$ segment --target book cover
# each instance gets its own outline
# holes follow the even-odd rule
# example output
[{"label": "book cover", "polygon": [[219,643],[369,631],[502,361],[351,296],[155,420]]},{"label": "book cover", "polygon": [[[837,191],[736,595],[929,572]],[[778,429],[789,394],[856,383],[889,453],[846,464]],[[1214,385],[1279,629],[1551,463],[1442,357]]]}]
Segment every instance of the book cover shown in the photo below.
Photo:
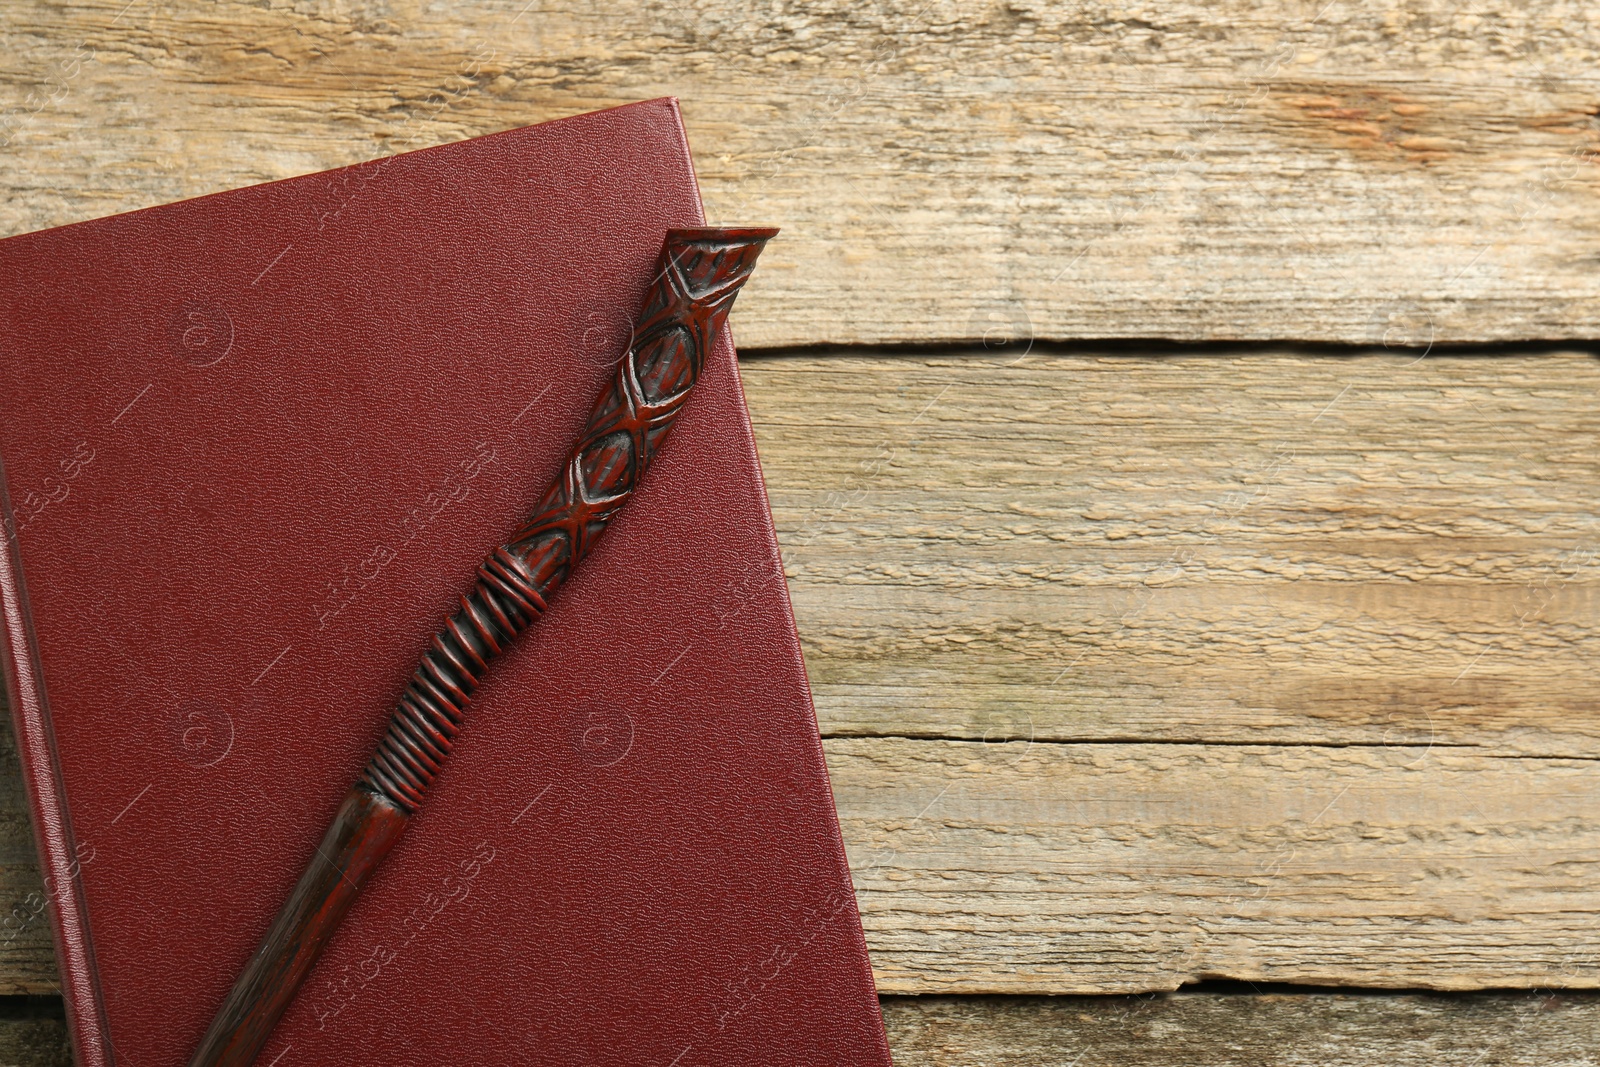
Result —
[{"label": "book cover", "polygon": [[[620,355],[665,230],[703,222],[676,103],[658,100],[0,241],[0,585],[8,688],[40,843],[77,1055],[82,1064],[184,1064],[380,736],[417,658],[484,556],[532,512]],[[358,901],[258,1061],[273,1064],[888,1064],[888,1055],[731,343],[724,338],[639,492],[535,629],[490,675],[427,805]]]}]

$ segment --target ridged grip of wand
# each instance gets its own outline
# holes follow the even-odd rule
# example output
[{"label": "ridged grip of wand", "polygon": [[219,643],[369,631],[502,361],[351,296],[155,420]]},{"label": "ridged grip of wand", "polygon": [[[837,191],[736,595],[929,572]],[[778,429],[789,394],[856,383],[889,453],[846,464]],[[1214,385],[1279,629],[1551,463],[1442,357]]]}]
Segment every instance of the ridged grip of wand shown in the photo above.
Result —
[{"label": "ridged grip of wand", "polygon": [[245,1067],[252,1063],[366,879],[403,832],[453,748],[465,711],[491,662],[542,615],[550,597],[584,557],[635,490],[687,400],[733,302],[775,229],[687,229],[669,231],[627,352],[591,410],[583,433],[531,520],[479,567],[479,579],[435,638],[408,685],[379,747],[327,832],[320,847],[190,1061],[190,1067]]}]

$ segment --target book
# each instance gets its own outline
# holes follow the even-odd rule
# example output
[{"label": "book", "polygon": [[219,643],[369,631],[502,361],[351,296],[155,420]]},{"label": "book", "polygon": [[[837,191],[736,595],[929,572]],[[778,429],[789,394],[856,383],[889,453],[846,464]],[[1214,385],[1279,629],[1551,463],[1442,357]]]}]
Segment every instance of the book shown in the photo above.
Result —
[{"label": "book", "polygon": [[[83,1066],[184,1064],[370,755],[420,654],[485,555],[532,513],[620,355],[666,229],[704,223],[676,102],[656,100],[0,241],[0,586],[8,692],[40,846],[76,1055]],[[260,1064],[882,1065],[890,1062],[731,341],[723,340],[637,495],[524,641],[491,671],[428,803],[359,899],[261,1055]]]}]

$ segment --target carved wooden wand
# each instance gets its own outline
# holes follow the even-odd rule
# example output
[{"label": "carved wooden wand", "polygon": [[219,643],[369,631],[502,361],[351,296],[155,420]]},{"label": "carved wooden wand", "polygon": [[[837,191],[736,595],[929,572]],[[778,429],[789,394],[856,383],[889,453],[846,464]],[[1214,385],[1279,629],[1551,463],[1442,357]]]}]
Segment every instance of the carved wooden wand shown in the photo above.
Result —
[{"label": "carved wooden wand", "polygon": [[669,231],[626,356],[592,409],[581,437],[532,519],[479,567],[479,580],[426,652],[363,776],[346,797],[319,848],[192,1057],[190,1067],[249,1067],[363,885],[406,827],[448,755],[486,667],[544,612],[548,598],[584,557],[633,492],[681,410],[741,288],[775,229],[702,228]]}]

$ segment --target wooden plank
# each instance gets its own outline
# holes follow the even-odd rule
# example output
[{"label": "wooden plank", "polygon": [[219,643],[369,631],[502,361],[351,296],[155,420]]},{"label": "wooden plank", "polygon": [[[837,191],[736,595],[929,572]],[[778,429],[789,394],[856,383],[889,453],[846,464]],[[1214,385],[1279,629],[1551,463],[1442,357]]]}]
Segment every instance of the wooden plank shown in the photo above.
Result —
[{"label": "wooden plank", "polygon": [[[59,994],[48,907],[33,840],[18,757],[11,729],[11,718],[4,697],[0,695],[0,995]],[[0,1063],[12,1062],[0,1055]],[[0,1041],[0,1054],[7,1047]]]},{"label": "wooden plank", "polygon": [[1532,352],[1502,357],[1321,356],[1285,351],[1142,354],[1136,350],[1031,353],[1019,363],[971,353],[931,356],[836,355],[751,359],[741,363],[821,720],[828,735],[1380,745],[1399,749],[1474,745],[1498,753],[1600,757],[1600,690],[1593,682],[1593,651],[1600,646],[1600,523],[1593,506],[1600,483],[1600,361],[1583,352]]},{"label": "wooden plank", "polygon": [[1033,337],[1297,338],[1380,343],[1591,336],[1600,317],[1600,278],[1589,266],[1600,227],[1600,128],[1593,120],[1600,26],[1569,0],[1482,10],[1431,0],[1383,8],[1305,0],[1110,8],[1093,5],[905,3],[794,5],[707,0],[693,4],[474,0],[444,7],[418,0],[259,3],[248,0],[103,0],[73,5],[23,0],[0,9],[0,231],[15,232],[314,170],[645,97],[679,94],[714,218],[785,226],[737,314],[746,346]]},{"label": "wooden plank", "polygon": [[1600,920],[1600,892],[1593,874],[1600,859],[1600,761],[1403,753],[1365,748],[953,742],[858,738],[827,741],[829,763],[880,992],[1108,993],[1167,989],[1209,978],[1402,988],[1465,989],[1492,987],[1600,988],[1600,953],[1591,934]]},{"label": "wooden plank", "polygon": [[1029,998],[889,997],[882,1005],[897,1067],[1238,1067],[1436,1067],[1441,1064],[1481,1067],[1539,1064],[1584,1067],[1600,1064],[1600,1002],[1593,994],[1479,994],[1452,997],[1282,993],[1254,996],[1185,993],[1147,998]]},{"label": "wooden plank", "polygon": [[52,1004],[58,1011],[46,1013],[41,1005],[20,1005],[17,1013],[22,1017],[11,1017],[10,1005],[0,1005],[0,1011],[6,1011],[0,1018],[0,1063],[10,1067],[71,1067],[72,1062],[65,1024],[59,1014],[59,1000]]}]

